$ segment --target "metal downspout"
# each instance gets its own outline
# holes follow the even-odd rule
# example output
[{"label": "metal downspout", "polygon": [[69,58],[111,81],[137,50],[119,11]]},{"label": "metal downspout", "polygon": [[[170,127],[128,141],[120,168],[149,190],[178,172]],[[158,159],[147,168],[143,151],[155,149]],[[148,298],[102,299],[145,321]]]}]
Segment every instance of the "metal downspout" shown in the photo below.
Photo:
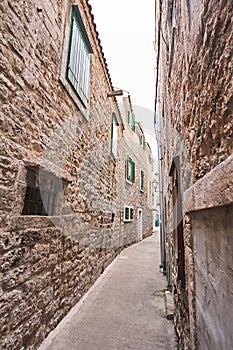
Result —
[{"label": "metal downspout", "polygon": [[[161,161],[162,163],[161,145],[159,137],[160,129],[160,117],[158,114],[158,124],[156,121],[157,106],[158,94],[159,67],[160,61],[160,54],[161,36],[161,32],[162,10],[162,5],[164,1],[160,0],[159,6],[160,14],[159,12],[158,29],[158,39],[157,62],[156,72],[155,95],[155,101],[154,122],[155,132],[157,141],[158,151],[158,157],[159,165],[158,163],[159,179],[159,187],[160,209],[160,241],[161,261],[160,268],[162,268],[164,274],[166,274],[166,256],[165,245],[164,222],[164,216],[163,181],[162,166]],[[158,125],[156,129],[156,124]],[[156,9],[156,4],[155,7]]]}]

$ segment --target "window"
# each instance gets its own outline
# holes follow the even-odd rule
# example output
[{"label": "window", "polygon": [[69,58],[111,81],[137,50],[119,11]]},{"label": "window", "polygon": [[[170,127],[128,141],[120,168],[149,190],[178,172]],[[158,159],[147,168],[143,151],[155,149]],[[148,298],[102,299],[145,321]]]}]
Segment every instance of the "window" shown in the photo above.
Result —
[{"label": "window", "polygon": [[79,11],[77,6],[72,6],[71,23],[71,28],[69,46],[69,50],[67,64],[67,68],[66,75],[67,79],[75,91],[78,95],[85,107],[88,102],[89,80],[90,56],[92,50],[85,28]]},{"label": "window", "polygon": [[141,135],[140,140],[140,144],[145,151],[146,144],[145,137],[145,135]]},{"label": "window", "polygon": [[132,159],[128,156],[126,160],[126,177],[127,181],[131,183],[131,184],[135,182],[135,164]]},{"label": "window", "polygon": [[132,131],[135,131],[135,116],[133,112],[132,111],[128,111],[127,120],[129,126]]},{"label": "window", "polygon": [[53,175],[41,170],[37,167],[27,167],[27,187],[24,201],[24,205],[22,213],[24,215],[34,215],[51,216],[55,214],[56,203],[58,198],[58,194],[62,192],[62,181],[57,177]]},{"label": "window", "polygon": [[144,170],[140,170],[140,191],[143,192],[144,192],[144,179],[145,175],[143,171]]},{"label": "window", "polygon": [[111,139],[111,152],[115,159],[116,157],[117,159],[117,128],[118,124],[115,113],[113,113],[112,116],[112,122]]},{"label": "window", "polygon": [[124,221],[127,222],[129,221],[133,221],[133,208],[128,206],[125,206],[124,209]]}]

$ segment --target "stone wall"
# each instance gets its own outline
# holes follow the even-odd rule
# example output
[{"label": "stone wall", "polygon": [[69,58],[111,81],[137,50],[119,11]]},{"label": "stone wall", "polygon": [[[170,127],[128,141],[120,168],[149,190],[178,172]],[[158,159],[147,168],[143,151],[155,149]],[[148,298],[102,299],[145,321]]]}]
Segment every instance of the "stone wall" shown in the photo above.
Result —
[{"label": "stone wall", "polygon": [[[167,271],[172,282],[176,308],[174,317],[181,348],[190,349],[196,349],[196,320],[195,305],[196,301],[195,274],[198,273],[193,252],[193,241],[192,222],[188,208],[192,197],[186,196],[186,203],[182,199],[183,213],[183,233],[185,257],[185,276],[186,282],[185,289],[181,289],[177,277],[177,266],[173,236],[173,224],[175,208],[172,199],[173,185],[169,174],[174,156],[179,156],[181,165],[179,179],[181,197],[199,179],[204,179],[214,169],[232,154],[233,146],[232,97],[232,29],[231,22],[233,6],[230,0],[193,1],[179,0],[175,1],[165,0],[156,5],[156,36],[155,40],[156,58],[159,53],[158,90],[156,113],[157,132],[161,154],[164,209],[164,232],[166,240]],[[203,186],[206,181],[210,184],[212,180],[209,176],[202,186],[202,191],[208,188],[211,193],[211,186]]]},{"label": "stone wall", "polygon": [[192,213],[192,228],[194,240],[195,262],[197,272],[195,277],[196,281],[196,297],[197,331],[197,349],[228,349],[232,348],[233,342],[233,338],[231,326],[231,312],[233,300],[232,293],[232,285],[233,281],[232,272],[232,255],[233,239],[232,235],[233,219],[233,205],[219,208],[215,208]]},{"label": "stone wall", "polygon": [[1,255],[1,287],[2,291],[1,300],[1,349],[16,349],[27,348],[36,349],[49,331],[53,329],[69,310],[82,296],[96,280],[103,270],[114,258],[116,254],[112,249],[98,248],[76,244],[59,230],[55,228],[47,218],[42,219],[30,218],[27,223],[16,223],[17,227],[12,227],[11,232],[2,232],[1,237]]},{"label": "stone wall", "polygon": [[[161,78],[163,87],[160,93],[165,102],[165,113],[166,122],[172,127],[173,141],[175,132],[185,143],[186,147],[190,153],[194,180],[201,178],[209,171],[229,156],[232,152],[233,137],[232,132],[232,107],[231,84],[232,32],[231,27],[232,1],[220,1],[215,0],[207,1],[197,0],[191,12],[189,1],[179,0],[174,3],[172,12],[168,9],[168,5],[172,1],[163,1],[163,12],[162,23],[166,44],[162,39],[161,46],[162,53],[161,62],[162,67]],[[173,20],[169,23],[169,16],[173,16]]]},{"label": "stone wall", "polygon": [[[1,1],[0,8],[0,113],[1,133],[0,170],[1,174],[0,185],[1,202],[0,207],[0,266],[1,340],[0,349],[36,349],[40,343],[90,287],[123,247],[138,240],[137,225],[137,218],[131,223],[124,223],[122,219],[124,200],[125,173],[124,142],[119,142],[124,138],[122,121],[115,98],[107,98],[107,93],[113,89],[111,81],[94,22],[90,7],[86,1],[21,1]],[[71,6],[74,3],[78,5],[93,51],[91,55],[89,101],[89,109],[84,107],[65,79],[65,72],[70,24]],[[51,217],[42,216],[22,215],[27,187],[27,169],[29,165],[40,172],[45,170],[57,179],[64,192],[57,202],[56,215]],[[119,123],[118,131],[119,143],[118,158],[114,159],[111,154],[111,125],[113,112],[115,112]],[[135,211],[139,205],[145,208],[144,234],[151,233],[150,212],[146,203],[146,193],[137,204],[138,196],[134,201]],[[137,186],[132,191],[137,191]]]}]

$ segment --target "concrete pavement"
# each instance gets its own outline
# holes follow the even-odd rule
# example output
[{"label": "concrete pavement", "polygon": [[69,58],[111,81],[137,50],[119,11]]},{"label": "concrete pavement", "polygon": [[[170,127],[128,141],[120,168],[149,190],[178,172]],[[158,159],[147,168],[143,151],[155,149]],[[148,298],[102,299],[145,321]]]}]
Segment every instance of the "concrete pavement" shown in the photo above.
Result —
[{"label": "concrete pavement", "polygon": [[154,236],[146,239],[124,250],[106,270],[90,290],[70,312],[40,346],[39,350],[162,350],[171,350],[176,349],[174,330],[172,321],[166,319],[165,315],[164,290],[166,286],[166,279],[159,271],[159,234],[157,231]]}]

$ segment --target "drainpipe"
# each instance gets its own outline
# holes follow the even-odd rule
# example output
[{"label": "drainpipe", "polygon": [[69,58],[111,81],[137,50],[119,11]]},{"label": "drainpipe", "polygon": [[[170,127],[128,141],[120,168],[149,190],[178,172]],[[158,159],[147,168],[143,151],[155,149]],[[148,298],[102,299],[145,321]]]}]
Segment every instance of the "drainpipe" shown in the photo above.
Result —
[{"label": "drainpipe", "polygon": [[[161,260],[160,267],[164,275],[166,274],[166,260],[165,241],[164,218],[164,207],[163,188],[162,159],[162,147],[160,141],[160,115],[156,116],[157,111],[158,93],[159,68],[160,60],[161,33],[162,9],[162,5],[163,1],[160,0],[159,5],[159,10],[158,29],[157,27],[158,33],[157,58],[156,74],[155,91],[155,100],[154,121],[155,133],[157,142],[158,150],[158,157],[159,165],[158,163],[159,179],[159,187],[160,209],[160,244]],[[155,5],[155,11],[156,9],[156,3]],[[155,16],[156,19],[156,13]]]}]

